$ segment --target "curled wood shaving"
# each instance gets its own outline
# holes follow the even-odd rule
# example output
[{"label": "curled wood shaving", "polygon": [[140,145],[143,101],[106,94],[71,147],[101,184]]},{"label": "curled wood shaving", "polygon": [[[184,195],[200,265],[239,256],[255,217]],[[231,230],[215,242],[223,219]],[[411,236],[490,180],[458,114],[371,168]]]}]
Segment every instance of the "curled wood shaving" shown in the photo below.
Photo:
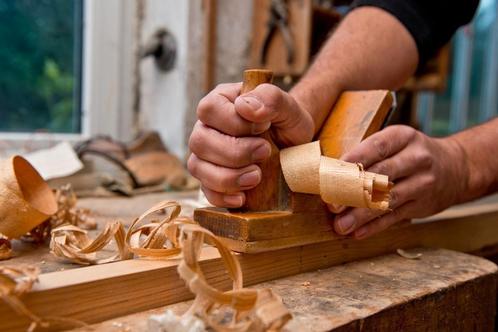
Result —
[{"label": "curled wood shaving", "polygon": [[3,266],[0,269],[0,298],[18,314],[26,317],[32,322],[27,330],[28,331],[33,331],[39,327],[46,328],[53,324],[64,326],[79,327],[90,327],[86,324],[78,320],[59,317],[40,317],[28,309],[21,300],[21,297],[32,289],[34,283],[38,280],[39,270],[37,267],[31,266],[17,266],[13,267]]},{"label": "curled wood shaving", "polygon": [[[183,259],[178,266],[178,272],[189,288],[196,296],[192,305],[185,315],[195,315],[201,318],[209,326],[217,331],[264,331],[279,330],[291,319],[291,315],[278,296],[270,289],[243,289],[243,278],[240,264],[234,255],[214,234],[198,225],[182,225],[182,233],[186,236],[182,236]],[[214,245],[219,251],[228,273],[233,282],[233,289],[225,292],[218,290],[207,283],[198,261],[204,243]],[[226,315],[231,316],[228,320]]]},{"label": "curled wood shaving", "polygon": [[396,251],[398,255],[404,258],[409,259],[419,259],[421,256],[422,258],[422,253],[411,253],[406,251],[402,249],[397,249]]},{"label": "curled wood shaving", "polygon": [[58,205],[58,210],[50,221],[53,228],[55,228],[64,224],[69,224],[77,226],[87,230],[95,229],[97,227],[96,220],[91,217],[90,209],[78,208],[76,206],[77,202],[77,198],[70,184],[67,184],[56,190],[55,194]]},{"label": "curled wood shaving", "polygon": [[11,243],[8,239],[0,237],[0,260],[4,260],[8,259],[12,257],[12,247]]},{"label": "curled wood shaving", "polygon": [[[118,222],[108,223],[103,232],[94,240],[90,240],[84,230],[72,225],[61,226],[52,231],[51,249],[53,254],[79,264],[98,264],[120,259],[128,259],[134,255],[152,258],[169,258],[182,253],[183,258],[178,267],[179,274],[196,297],[191,307],[183,317],[195,315],[203,320],[206,325],[216,330],[233,332],[278,330],[285,325],[291,316],[279,297],[269,289],[243,289],[242,271],[239,262],[231,251],[212,233],[189,218],[180,217],[181,207],[176,201],[166,201],[155,205],[133,221],[125,236],[123,225]],[[217,248],[233,282],[233,290],[223,292],[208,284],[198,263],[204,243],[213,245]],[[105,259],[96,259],[95,254],[107,244],[113,236],[116,240],[119,252]],[[166,215],[158,220],[149,220],[152,215],[161,212]],[[227,314],[230,318],[227,322]]]},{"label": "curled wood shaving", "polygon": [[321,155],[320,141],[308,143],[287,148],[280,151],[280,160],[284,177],[291,191],[296,192],[321,195],[322,200],[338,209],[340,205],[346,206],[385,210],[389,210],[391,184],[387,176],[365,171],[362,165],[343,161]]},{"label": "curled wood shaving", "polygon": [[[50,244],[51,252],[56,256],[80,264],[99,264],[133,258],[133,254],[150,258],[166,258],[178,255],[181,251],[179,240],[180,233],[179,229],[180,225],[195,223],[190,219],[178,216],[181,210],[179,203],[172,201],[165,201],[154,206],[135,219],[125,234],[123,223],[116,221],[108,223],[103,231],[93,240],[89,238],[86,231],[73,225],[63,225],[53,230]],[[110,243],[113,237],[115,239],[118,251],[106,258],[97,259],[97,253]],[[148,220],[149,216],[159,212],[165,213],[165,217],[159,220]]]},{"label": "curled wood shaving", "polygon": [[[118,260],[132,258],[124,242],[125,235],[124,226],[118,221],[108,223],[102,232],[93,240],[88,237],[87,232],[73,225],[67,225],[61,226],[53,230],[50,245],[51,252],[56,256],[61,257],[76,263],[85,265],[106,263]],[[119,251],[106,258],[97,258],[97,252],[101,250],[114,238]]]},{"label": "curled wood shaving", "polygon": [[[150,258],[166,258],[175,256],[181,253],[181,248],[179,239],[180,235],[180,226],[190,224],[196,224],[192,219],[184,217],[180,217],[181,208],[180,204],[174,201],[165,201],[157,204],[145,212],[133,221],[127,232],[125,240],[129,251],[139,256],[144,256]],[[164,213],[165,217],[160,220],[154,220],[144,223],[150,215],[160,212]]]}]

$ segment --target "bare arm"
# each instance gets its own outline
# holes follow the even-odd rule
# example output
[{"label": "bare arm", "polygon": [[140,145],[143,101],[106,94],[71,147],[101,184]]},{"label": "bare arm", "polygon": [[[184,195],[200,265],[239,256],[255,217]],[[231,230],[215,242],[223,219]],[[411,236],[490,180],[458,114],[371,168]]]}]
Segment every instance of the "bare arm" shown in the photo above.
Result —
[{"label": "bare arm", "polygon": [[449,137],[448,140],[454,142],[460,150],[461,159],[454,161],[463,163],[466,167],[466,175],[463,180],[463,187],[456,203],[461,203],[498,191],[498,118],[473,128],[461,132]]},{"label": "bare arm", "polygon": [[417,47],[413,38],[401,22],[384,10],[373,7],[360,7],[348,14],[322,49],[308,72],[292,90],[290,94],[295,97],[299,104],[311,114],[315,124],[315,131],[319,130],[340,92],[346,90],[377,89],[398,89],[414,72],[418,63],[418,56]]}]

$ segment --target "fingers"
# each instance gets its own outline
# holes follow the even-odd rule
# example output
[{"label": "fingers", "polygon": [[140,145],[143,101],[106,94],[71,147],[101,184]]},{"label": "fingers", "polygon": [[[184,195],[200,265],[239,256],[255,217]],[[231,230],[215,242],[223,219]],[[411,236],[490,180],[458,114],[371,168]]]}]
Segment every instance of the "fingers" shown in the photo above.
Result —
[{"label": "fingers", "polygon": [[[351,234],[363,226],[373,221],[383,214],[389,213],[388,211],[365,209],[367,208],[352,208],[339,215],[337,215],[334,221],[334,229],[338,234],[343,235]],[[413,179],[407,179],[396,184],[391,191],[390,209],[394,211],[401,206],[414,199],[419,194],[419,190],[415,184]]]},{"label": "fingers", "polygon": [[197,157],[205,161],[231,168],[241,168],[252,164],[261,162],[270,156],[271,150],[271,146],[265,139],[257,137],[235,137],[224,134],[210,128],[198,121],[195,126],[189,141],[189,148]]},{"label": "fingers", "polygon": [[293,145],[305,143],[311,141],[314,131],[311,115],[300,107],[293,97],[276,86],[269,84],[262,84],[250,92],[240,96],[234,102],[235,111],[245,120],[258,124],[266,124],[271,123],[279,135],[276,139],[285,145]]},{"label": "fingers", "polygon": [[433,156],[426,150],[420,149],[416,146],[412,147],[408,146],[397,154],[387,159],[378,162],[369,167],[368,171],[381,174],[388,175],[390,181],[395,181],[399,179],[404,178],[426,169],[430,168],[433,162]]},{"label": "fingers", "polygon": [[244,204],[245,200],[245,194],[242,192],[227,194],[222,193],[213,191],[203,186],[201,187],[206,197],[210,203],[216,206],[231,208],[236,208],[240,207]]},{"label": "fingers", "polygon": [[231,83],[229,84],[220,84],[200,101],[197,110],[197,115],[200,121],[204,124],[219,131],[229,135],[238,137],[243,136],[250,136],[262,133],[270,127],[270,122],[260,123],[254,123],[244,119],[236,111],[233,103],[239,94],[241,87],[241,83]]},{"label": "fingers", "polygon": [[352,150],[344,155],[341,159],[351,162],[361,162],[366,169],[378,162],[388,158],[404,149],[417,135],[417,131],[410,127],[397,125],[388,127],[368,137],[356,147]]},{"label": "fingers", "polygon": [[195,154],[192,154],[187,163],[188,169],[192,175],[200,181],[203,186],[213,191],[221,193],[235,193],[253,188],[260,182],[262,177],[261,170],[258,166],[252,165],[237,169],[221,167],[198,158]]},{"label": "fingers", "polygon": [[407,216],[410,215],[410,211],[416,208],[416,204],[414,202],[410,202],[394,210],[363,226],[354,232],[353,236],[357,239],[364,239],[380,232],[386,229],[395,224],[404,220],[409,219]]}]

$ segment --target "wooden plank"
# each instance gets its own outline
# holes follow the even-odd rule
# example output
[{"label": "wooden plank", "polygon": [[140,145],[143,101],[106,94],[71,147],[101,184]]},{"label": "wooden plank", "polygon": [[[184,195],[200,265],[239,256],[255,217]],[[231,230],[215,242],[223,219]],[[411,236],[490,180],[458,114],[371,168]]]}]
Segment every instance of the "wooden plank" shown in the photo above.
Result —
[{"label": "wooden plank", "polygon": [[[260,284],[256,287],[269,287],[279,294],[294,317],[286,326],[285,331],[456,331],[471,331],[477,328],[481,331],[493,331],[496,305],[496,265],[482,258],[447,250],[418,248],[413,252],[422,253],[421,259],[408,260],[397,255],[387,255],[313,272],[299,274],[294,276]],[[179,315],[186,311],[191,302],[183,302],[173,305],[114,319],[92,326],[97,330],[110,330],[119,325],[132,331],[146,331],[148,317],[152,314],[163,313],[167,308]]]},{"label": "wooden plank", "polygon": [[[29,308],[40,316],[53,315],[80,319],[89,322],[96,322],[119,316],[185,300],[192,297],[179,278],[176,272],[177,261],[128,260],[114,263],[40,275],[40,283],[24,299]],[[339,264],[392,252],[396,249],[422,246],[447,248],[459,251],[472,252],[498,245],[498,212],[488,212],[476,215],[396,227],[368,239],[359,241],[343,237],[337,237],[330,241],[257,254],[245,254],[239,256],[244,275],[246,286],[300,273],[325,268]],[[205,269],[206,278],[215,286],[226,289],[231,284],[219,257],[213,248],[208,248],[202,255],[202,265]],[[26,329],[28,322],[24,318],[16,316],[3,302],[0,306],[0,331],[20,331]]]}]

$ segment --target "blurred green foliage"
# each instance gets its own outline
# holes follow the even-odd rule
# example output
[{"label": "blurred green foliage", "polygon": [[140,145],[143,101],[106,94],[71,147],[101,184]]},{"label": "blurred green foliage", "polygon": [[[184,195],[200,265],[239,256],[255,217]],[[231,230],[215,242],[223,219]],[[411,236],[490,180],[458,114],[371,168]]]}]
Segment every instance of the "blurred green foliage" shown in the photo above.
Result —
[{"label": "blurred green foliage", "polygon": [[79,132],[80,107],[79,103],[80,89],[81,37],[81,0],[0,0],[0,131],[19,132],[47,131],[52,132]]}]

